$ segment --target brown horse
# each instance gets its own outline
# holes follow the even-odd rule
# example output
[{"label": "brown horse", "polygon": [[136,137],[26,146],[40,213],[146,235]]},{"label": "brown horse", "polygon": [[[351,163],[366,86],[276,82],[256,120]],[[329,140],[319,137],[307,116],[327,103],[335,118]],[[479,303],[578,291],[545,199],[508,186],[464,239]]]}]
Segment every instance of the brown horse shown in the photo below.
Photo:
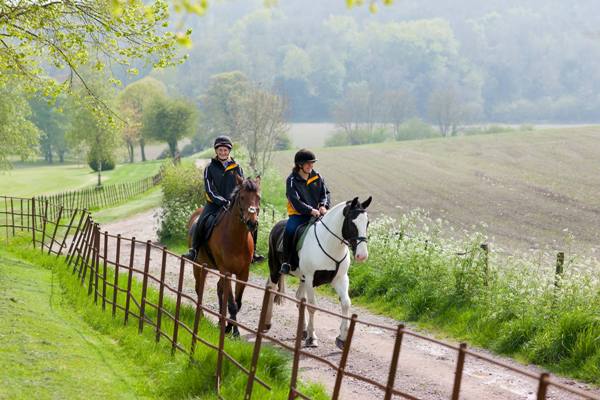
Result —
[{"label": "brown horse", "polygon": [[[238,177],[238,184],[231,195],[231,206],[221,214],[207,243],[200,248],[195,261],[199,264],[206,264],[209,268],[216,269],[223,274],[229,273],[236,276],[237,280],[244,282],[248,281],[250,265],[254,251],[254,241],[251,234],[258,226],[258,218],[260,207],[260,176],[255,179],[243,179]],[[231,320],[236,320],[238,312],[242,305],[242,298],[245,287],[244,283],[236,283],[235,292],[235,299],[230,286],[228,290],[229,295],[227,304]],[[194,275],[196,283],[195,287],[199,302],[202,302],[200,288],[202,276],[200,267],[194,266]],[[225,285],[229,283],[224,279],[220,279],[217,288],[220,313],[223,309],[222,298]],[[192,225],[202,211],[201,207],[193,213],[188,222],[188,235]],[[227,324],[227,333],[233,331],[233,336],[239,336],[239,331],[236,325]],[[188,240],[191,246],[191,236],[188,236]]]}]

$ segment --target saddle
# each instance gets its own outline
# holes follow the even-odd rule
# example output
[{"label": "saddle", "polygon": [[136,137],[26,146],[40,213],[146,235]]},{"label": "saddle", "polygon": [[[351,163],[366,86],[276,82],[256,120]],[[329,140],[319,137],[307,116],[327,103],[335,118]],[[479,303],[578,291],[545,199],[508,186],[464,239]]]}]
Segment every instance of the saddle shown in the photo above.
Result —
[{"label": "saddle", "polygon": [[210,238],[211,235],[215,227],[224,215],[225,209],[221,209],[215,214],[209,214],[202,218],[198,217],[191,226],[189,232],[192,236],[199,224],[200,233],[200,237],[201,243],[206,244]]},{"label": "saddle", "polygon": [[[308,232],[308,228],[316,222],[313,220],[310,221],[301,225],[296,229],[293,242],[295,251],[298,252],[302,246],[303,243]],[[277,251],[281,254],[283,251],[283,240],[284,236],[283,231],[277,241]]]}]

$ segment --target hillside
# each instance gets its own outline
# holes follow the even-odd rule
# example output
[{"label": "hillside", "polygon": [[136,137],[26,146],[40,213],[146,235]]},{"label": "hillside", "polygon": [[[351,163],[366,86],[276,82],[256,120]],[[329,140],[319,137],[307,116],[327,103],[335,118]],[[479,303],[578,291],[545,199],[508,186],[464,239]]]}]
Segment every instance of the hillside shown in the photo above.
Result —
[{"label": "hillside", "polygon": [[[496,247],[524,250],[547,247],[551,250],[569,250],[570,234],[574,235],[573,249],[592,256],[600,245],[600,205],[598,201],[598,189],[600,185],[600,126],[541,130],[525,133],[512,133],[393,143],[351,147],[318,149],[319,162],[317,167],[329,184],[336,202],[349,199],[355,195],[363,196],[374,195],[374,201],[371,207],[374,212],[396,217],[412,209],[421,208],[429,212],[432,217],[446,219],[455,229],[481,230],[487,233]],[[278,170],[284,177],[289,171],[294,154],[290,151],[278,153],[274,158]]]}]

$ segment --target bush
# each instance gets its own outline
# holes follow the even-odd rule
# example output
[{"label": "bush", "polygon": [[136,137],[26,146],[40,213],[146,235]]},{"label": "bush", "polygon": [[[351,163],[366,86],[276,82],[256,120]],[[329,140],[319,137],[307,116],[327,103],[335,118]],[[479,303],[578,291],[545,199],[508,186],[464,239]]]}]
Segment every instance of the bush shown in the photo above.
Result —
[{"label": "bush", "polygon": [[395,139],[399,141],[406,140],[411,140],[429,138],[440,137],[441,135],[438,130],[435,129],[430,125],[418,118],[411,118],[402,123],[396,133]]},{"label": "bush", "polygon": [[[101,167],[102,171],[106,171],[113,170],[115,167],[115,161],[111,158],[109,159],[105,159],[101,161]],[[96,159],[90,156],[88,158],[88,164],[90,167],[94,172],[98,172],[98,163]]]},{"label": "bush", "polygon": [[358,145],[383,142],[389,138],[390,134],[383,128],[379,128],[371,131],[364,129],[359,129],[348,132],[344,131],[339,131],[330,136],[325,142],[325,146],[329,147],[353,145]]},{"label": "bush", "polygon": [[167,165],[165,169],[165,174],[162,183],[163,200],[162,207],[159,217],[159,228],[157,233],[160,241],[171,240],[184,240],[187,236],[186,226],[189,218],[195,209],[196,209],[202,204],[205,195],[203,177],[202,171],[191,165],[183,165],[181,164],[176,166],[172,165]]}]

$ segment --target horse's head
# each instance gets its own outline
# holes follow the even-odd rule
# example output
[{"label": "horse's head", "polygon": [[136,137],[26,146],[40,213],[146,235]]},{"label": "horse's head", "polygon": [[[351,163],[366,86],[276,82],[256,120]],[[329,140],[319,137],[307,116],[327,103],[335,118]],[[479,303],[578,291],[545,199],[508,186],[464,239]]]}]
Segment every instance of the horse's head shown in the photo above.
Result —
[{"label": "horse's head", "polygon": [[238,210],[241,222],[245,224],[250,231],[253,231],[257,228],[260,209],[260,176],[258,176],[254,179],[244,179],[238,176],[237,179],[237,186],[231,194],[232,208],[234,212]]},{"label": "horse's head", "polygon": [[344,219],[342,230],[342,236],[349,244],[351,249],[355,256],[356,261],[361,262],[367,260],[368,256],[367,239],[367,230],[369,223],[368,216],[366,210],[372,201],[372,197],[369,197],[365,202],[360,203],[357,196],[352,201],[348,201],[343,211]]}]

